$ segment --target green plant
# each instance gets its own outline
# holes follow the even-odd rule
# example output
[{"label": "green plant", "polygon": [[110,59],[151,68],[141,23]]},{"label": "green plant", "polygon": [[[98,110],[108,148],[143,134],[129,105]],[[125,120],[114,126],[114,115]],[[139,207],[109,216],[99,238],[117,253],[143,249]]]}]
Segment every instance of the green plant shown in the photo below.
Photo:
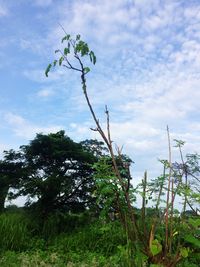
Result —
[{"label": "green plant", "polygon": [[[44,134],[37,134],[35,138],[27,145],[21,146],[18,152],[12,150],[4,152],[5,158],[0,165],[6,165],[6,171],[4,166],[3,171],[7,173],[5,177],[7,180],[10,176],[12,177],[16,171],[11,172],[14,165],[18,171],[16,165],[16,161],[21,167],[17,173],[19,177],[19,181],[16,187],[13,186],[16,190],[8,195],[10,199],[12,199],[22,195],[28,198],[26,205],[28,206],[32,205],[46,222],[50,224],[50,218],[47,220],[48,215],[56,211],[64,211],[79,212],[84,210],[94,203],[91,193],[94,187],[94,182],[92,177],[93,171],[90,165],[96,161],[95,156],[84,148],[80,144],[73,141],[67,136],[63,130],[56,133]],[[0,182],[4,179],[0,175]]]},{"label": "green plant", "polygon": [[19,251],[23,250],[28,247],[29,237],[30,239],[30,233],[28,227],[29,222],[28,221],[26,217],[18,212],[19,213],[5,213],[0,215],[0,250],[12,250]]},{"label": "green plant", "polygon": [[[74,40],[69,34],[65,34],[67,35],[62,39],[62,43],[67,41],[67,46],[62,50],[56,50],[55,53],[59,53],[61,55],[59,59],[54,61],[52,64],[49,64],[45,72],[47,78],[49,72],[52,67],[57,65],[79,72],[81,77],[82,87],[83,93],[85,97],[88,107],[96,125],[95,131],[99,132],[109,151],[112,164],[113,174],[115,177],[115,183],[119,189],[116,193],[116,201],[121,203],[117,203],[120,216],[122,224],[128,232],[129,236],[133,243],[139,238],[140,242],[144,242],[144,235],[138,231],[138,227],[134,211],[132,207],[131,200],[132,199],[130,191],[130,180],[131,178],[129,169],[130,165],[121,155],[121,151],[118,147],[118,157],[120,165],[124,167],[123,170],[127,169],[125,177],[120,171],[120,168],[115,156],[113,148],[113,144],[111,138],[110,128],[109,113],[108,109],[105,110],[107,123],[107,133],[104,132],[94,111],[88,96],[86,81],[86,76],[90,70],[90,68],[84,66],[82,60],[83,57],[89,57],[90,61],[94,64],[96,63],[96,57],[93,51],[89,49],[88,44],[81,40],[78,34]],[[73,63],[71,63],[68,56],[70,53],[72,54],[77,63],[78,63],[79,67],[75,67]],[[111,183],[107,185],[114,185]]]}]

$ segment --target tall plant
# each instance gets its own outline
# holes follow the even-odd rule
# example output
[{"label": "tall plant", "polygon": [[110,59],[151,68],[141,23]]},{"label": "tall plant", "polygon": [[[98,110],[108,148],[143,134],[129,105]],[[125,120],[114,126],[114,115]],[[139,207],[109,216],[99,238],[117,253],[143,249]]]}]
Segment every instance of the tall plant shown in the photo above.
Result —
[{"label": "tall plant", "polygon": [[[105,107],[106,123],[106,130],[103,129],[97,117],[88,95],[86,79],[87,75],[90,71],[89,67],[84,65],[83,58],[88,58],[92,64],[96,65],[96,57],[93,51],[89,47],[87,43],[83,41],[78,34],[74,40],[68,33],[62,38],[62,43],[66,43],[66,47],[62,50],[56,50],[55,53],[59,54],[59,58],[53,61],[47,68],[45,73],[47,77],[51,68],[57,65],[80,73],[82,87],[82,91],[96,127],[91,130],[98,132],[107,146],[109,152],[110,158],[104,157],[95,165],[96,171],[96,180],[98,193],[104,200],[104,204],[107,199],[106,206],[114,205],[117,211],[120,220],[127,234],[128,246],[131,245],[130,262],[130,266],[144,266],[141,260],[138,264],[136,254],[153,266],[166,266],[170,267],[174,266],[183,258],[188,256],[189,250],[183,243],[185,242],[180,233],[179,220],[174,217],[174,202],[176,195],[185,192],[185,199],[184,203],[189,203],[189,198],[192,194],[187,192],[188,182],[185,177],[184,187],[182,178],[185,173],[185,162],[182,162],[182,170],[181,174],[176,171],[171,159],[171,144],[169,131],[167,128],[169,148],[169,160],[162,161],[164,168],[163,175],[156,181],[159,185],[157,193],[155,213],[153,215],[153,219],[149,221],[146,205],[147,199],[152,195],[155,190],[155,184],[152,189],[153,183],[148,183],[146,171],[142,184],[142,193],[143,202],[141,213],[138,215],[132,205],[134,197],[133,190],[130,185],[131,176],[130,173],[130,161],[123,157],[121,149],[117,148],[116,153],[114,152],[113,143],[111,136],[109,112],[107,106]],[[167,198],[166,203],[166,207],[161,215],[158,213],[163,193]],[[194,167],[194,157],[192,161]]]}]

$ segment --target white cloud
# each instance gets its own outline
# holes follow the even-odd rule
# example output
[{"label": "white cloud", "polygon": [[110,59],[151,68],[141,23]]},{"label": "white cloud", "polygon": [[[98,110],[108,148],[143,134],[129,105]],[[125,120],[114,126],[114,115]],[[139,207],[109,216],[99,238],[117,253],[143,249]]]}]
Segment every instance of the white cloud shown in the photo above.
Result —
[{"label": "white cloud", "polygon": [[[128,26],[131,21],[133,21],[132,18],[134,18],[134,22],[130,23],[132,28],[136,23],[136,12],[127,12],[129,8],[124,5],[124,1],[118,1],[112,2],[103,0],[105,1],[76,1],[69,7],[67,2],[60,8],[61,12],[61,23],[67,32],[71,33],[72,32],[79,33],[85,37],[94,38],[106,46],[107,42],[113,45],[117,44],[121,41],[126,41],[128,37],[131,35],[123,31],[123,26]],[[61,32],[60,27],[56,27],[54,32],[58,37],[58,32]],[[125,35],[120,38],[119,38],[121,34]],[[125,36],[126,40],[123,40],[124,36]],[[68,15],[66,20],[66,14]]]},{"label": "white cloud", "polygon": [[46,88],[44,89],[42,89],[37,92],[37,95],[38,97],[47,98],[53,95],[54,95],[54,91],[50,88],[51,89]]},{"label": "white cloud", "polygon": [[115,123],[111,123],[111,126],[113,134],[115,138],[120,139],[126,140],[126,139],[134,134],[134,138],[137,138],[142,139],[146,137],[146,138],[150,138],[159,136],[160,132],[160,131],[154,128],[150,125],[146,123],[136,122],[134,124],[134,121],[128,121],[130,122]]},{"label": "white cloud", "polygon": [[0,143],[0,160],[3,156],[3,151],[8,150],[12,148],[14,148],[7,144]]},{"label": "white cloud", "polygon": [[144,20],[144,26],[147,31],[151,32],[155,30],[157,30],[164,27],[164,25],[165,27],[168,21],[163,19],[164,18],[157,15],[152,15],[154,16],[149,17]]},{"label": "white cloud", "polygon": [[11,201],[10,199],[10,201],[6,201],[5,206],[6,204],[6,207],[10,205],[17,205],[19,207],[23,207],[27,200],[27,197],[23,196],[21,196],[16,199]]},{"label": "white cloud", "polygon": [[47,46],[48,47],[44,39],[40,38],[37,37],[39,36],[32,36],[28,38],[22,37],[24,38],[20,38],[19,43],[21,49],[24,50],[28,50],[34,52],[34,53],[43,57],[44,57],[45,54],[47,50]]},{"label": "white cloud", "polygon": [[45,75],[45,69],[41,69],[25,70],[23,73],[26,77],[33,81],[37,82],[46,83],[44,82],[48,83],[54,81],[58,81],[65,76],[66,76],[66,72],[65,72],[63,67],[63,69],[59,68],[61,69],[57,69],[57,70],[50,73],[48,79],[47,78]]},{"label": "white cloud", "polygon": [[57,132],[62,129],[63,129],[63,127],[58,125],[48,126],[43,126],[37,125],[28,121],[19,115],[9,112],[10,113],[5,114],[5,116],[4,118],[9,126],[10,126],[12,131],[14,132],[16,136],[21,137],[26,139],[30,139],[35,137],[36,133],[42,133],[46,134],[48,133]]},{"label": "white cloud", "polygon": [[3,5],[0,3],[0,17],[3,17],[8,15],[9,13],[8,9]]},{"label": "white cloud", "polygon": [[80,123],[76,123],[72,122],[74,123],[70,123],[69,127],[67,131],[67,133],[70,137],[74,137],[76,140],[77,141],[81,141],[87,139],[101,139],[100,135],[96,132],[95,132],[90,129],[95,124],[88,122]]}]

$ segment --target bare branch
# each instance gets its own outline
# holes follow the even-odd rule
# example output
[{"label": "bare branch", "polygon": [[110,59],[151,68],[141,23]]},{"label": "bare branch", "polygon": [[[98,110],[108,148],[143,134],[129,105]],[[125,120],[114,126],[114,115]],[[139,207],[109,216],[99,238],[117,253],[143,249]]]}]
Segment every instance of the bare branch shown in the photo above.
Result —
[{"label": "bare branch", "polygon": [[62,25],[63,24],[61,24],[58,22],[59,25],[65,34],[67,35],[69,33],[67,33]]},{"label": "bare branch", "polygon": [[96,128],[90,128],[90,130],[94,131],[98,131],[98,129]]}]

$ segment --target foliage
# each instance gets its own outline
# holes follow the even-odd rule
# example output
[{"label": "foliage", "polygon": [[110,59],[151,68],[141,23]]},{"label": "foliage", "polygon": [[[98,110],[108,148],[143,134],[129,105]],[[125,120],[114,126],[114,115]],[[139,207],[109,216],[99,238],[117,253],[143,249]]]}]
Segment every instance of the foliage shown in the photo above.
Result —
[{"label": "foliage", "polygon": [[[19,183],[20,178],[20,174],[22,170],[22,165],[20,161],[19,163],[15,157],[16,153],[15,154],[13,150],[10,150],[10,151],[8,154],[5,150],[4,153],[4,160],[0,160],[0,212],[4,210],[4,208],[5,200],[11,187],[17,187]],[[12,162],[9,161],[12,159]]]},{"label": "foliage", "polygon": [[81,145],[72,141],[69,137],[65,136],[64,130],[57,133],[45,135],[43,134],[37,134],[36,138],[30,142],[30,144],[25,146],[21,146],[19,152],[9,151],[7,152],[7,162],[9,159],[9,164],[13,164],[17,160],[22,166],[19,183],[17,187],[19,189],[17,193],[10,195],[10,198],[16,197],[20,195],[28,196],[29,199],[26,205],[30,205],[33,201],[35,209],[40,210],[44,218],[47,214],[57,210],[65,210],[78,211],[83,210],[93,202],[90,192],[92,192],[94,185],[92,177],[93,172],[90,165],[96,160],[92,154],[84,150]]},{"label": "foliage", "polygon": [[88,152],[89,152],[95,156],[95,157],[99,159],[103,156],[108,154],[108,150],[105,146],[104,142],[96,140],[97,139],[87,139],[85,140],[80,142],[80,143],[84,149]]},{"label": "foliage", "polygon": [[151,244],[150,249],[153,256],[154,256],[158,254],[162,251],[162,246],[157,239],[156,239],[152,241]]},{"label": "foliage", "polygon": [[45,74],[48,78],[49,70],[50,72],[51,68],[57,66],[55,65],[63,66],[69,69],[72,69],[78,71],[83,71],[84,74],[86,74],[90,71],[90,67],[83,67],[82,65],[82,69],[75,67],[69,62],[68,56],[73,50],[74,56],[77,60],[78,58],[79,63],[81,63],[79,59],[81,58],[79,57],[89,56],[90,61],[94,64],[96,64],[96,57],[93,51],[89,49],[88,44],[80,39],[81,35],[76,35],[76,38],[74,39],[68,34],[66,34],[62,39],[61,43],[66,42],[67,42],[67,46],[61,51],[60,49],[56,50],[55,49],[55,53],[59,53],[60,55],[59,59],[53,61],[53,63],[49,64],[46,69]]}]

